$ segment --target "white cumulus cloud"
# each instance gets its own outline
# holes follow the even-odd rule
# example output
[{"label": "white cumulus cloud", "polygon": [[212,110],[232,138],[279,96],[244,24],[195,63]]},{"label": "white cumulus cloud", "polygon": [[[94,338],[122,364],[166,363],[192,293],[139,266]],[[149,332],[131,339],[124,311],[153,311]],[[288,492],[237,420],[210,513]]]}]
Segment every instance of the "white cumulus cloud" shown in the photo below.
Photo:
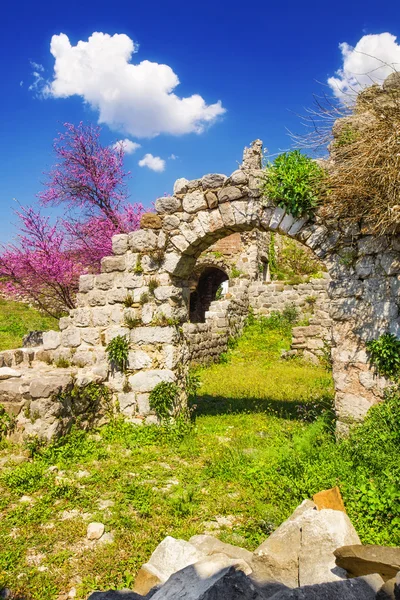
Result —
[{"label": "white cumulus cloud", "polygon": [[200,133],[226,111],[219,100],[213,104],[207,104],[201,95],[196,94],[186,97],[180,97],[174,91],[179,83],[179,79],[170,66],[144,60],[137,63],[131,63],[132,56],[139,47],[125,34],[112,35],[95,31],[86,41],[79,41],[74,47],[66,34],[52,35],[50,50],[55,60],[53,79],[45,84],[42,89],[44,97],[63,98],[78,95],[94,109],[99,112],[99,123],[105,123],[112,129],[136,137],[153,137],[162,133],[177,135],[193,132]]},{"label": "white cumulus cloud", "polygon": [[343,61],[342,67],[334,75],[328,79],[328,84],[331,88],[335,96],[344,102],[351,101],[360,90],[374,83],[382,83],[386,77],[395,70],[400,70],[400,45],[396,42],[397,36],[387,33],[364,35],[354,47],[345,42],[339,44]]},{"label": "white cumulus cloud", "polygon": [[138,163],[140,167],[147,167],[152,170],[157,172],[161,172],[165,170],[165,160],[164,160],[157,156],[153,156],[151,153],[147,153]]},{"label": "white cumulus cloud", "polygon": [[142,146],[138,143],[134,142],[127,138],[119,140],[113,144],[112,148],[115,149],[119,149],[121,146],[125,154],[133,154],[136,150],[140,148]]}]

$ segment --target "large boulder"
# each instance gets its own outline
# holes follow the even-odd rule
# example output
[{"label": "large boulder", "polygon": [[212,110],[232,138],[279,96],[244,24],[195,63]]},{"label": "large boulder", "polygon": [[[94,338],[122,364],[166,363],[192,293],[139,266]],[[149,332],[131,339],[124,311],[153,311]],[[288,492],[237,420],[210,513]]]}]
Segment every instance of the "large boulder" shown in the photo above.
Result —
[{"label": "large boulder", "polygon": [[243,560],[250,564],[252,560],[253,554],[247,550],[221,541],[216,537],[209,535],[196,535],[190,538],[189,542],[206,555],[211,556],[217,554],[223,554],[230,558]]},{"label": "large boulder", "polygon": [[284,523],[281,524],[255,551],[251,565],[253,570],[253,577],[260,583],[264,583],[268,581],[277,581],[291,588],[299,586],[299,557],[301,545],[301,522],[304,513],[310,510],[314,511],[315,506],[313,502],[305,500]]},{"label": "large boulder", "polygon": [[336,564],[347,571],[349,575],[353,577],[366,575],[374,573],[379,573],[385,581],[395,577],[400,570],[400,548],[374,545],[347,545],[336,549],[334,553],[336,560]]},{"label": "large boulder", "polygon": [[295,511],[290,518],[281,525],[254,553],[254,557],[251,565],[255,580],[261,583],[269,581],[277,581],[291,588],[301,586],[328,582],[346,578],[346,572],[336,566],[334,552],[342,540],[351,541],[356,544],[360,543],[359,538],[347,515],[343,512],[329,509],[316,510],[315,504],[310,501],[304,501]]},{"label": "large boulder", "polygon": [[359,538],[348,516],[341,511],[329,509],[323,509],[319,511],[310,510],[304,513],[302,519],[301,549],[299,556],[299,586],[336,581],[347,577],[346,572],[336,566],[334,552],[338,546],[361,543]]},{"label": "large boulder", "polygon": [[148,562],[143,565],[139,572],[135,581],[134,591],[143,595],[145,595],[154,587],[167,581],[170,576],[186,567],[195,563],[205,557],[205,554],[199,550],[193,545],[186,541],[167,536],[157,547],[151,556]]}]

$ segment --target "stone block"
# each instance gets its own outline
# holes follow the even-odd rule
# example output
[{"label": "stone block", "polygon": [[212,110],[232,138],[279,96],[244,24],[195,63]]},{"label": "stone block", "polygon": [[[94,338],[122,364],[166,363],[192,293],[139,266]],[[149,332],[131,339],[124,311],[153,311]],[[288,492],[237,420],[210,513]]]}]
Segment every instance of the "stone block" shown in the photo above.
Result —
[{"label": "stone block", "polygon": [[94,285],[94,275],[88,274],[84,274],[79,277],[79,291],[82,293],[86,293],[93,289]]},{"label": "stone block", "polygon": [[216,189],[222,187],[227,180],[227,176],[222,174],[207,174],[201,179],[201,183],[204,190],[212,189]]},{"label": "stone block", "polygon": [[91,325],[92,310],[89,308],[77,308],[71,312],[73,323],[69,324],[79,327],[87,327]]},{"label": "stone block", "polygon": [[61,332],[61,344],[66,347],[78,347],[81,342],[81,335],[80,330],[74,327],[70,327]]},{"label": "stone block", "polygon": [[234,186],[246,185],[248,182],[248,176],[243,170],[239,169],[238,169],[231,174],[230,179]]},{"label": "stone block", "polygon": [[105,330],[105,343],[108,345],[111,340],[118,336],[126,337],[128,339],[131,329],[130,331],[127,327],[123,327],[113,326],[115,327],[110,327]]},{"label": "stone block", "polygon": [[134,252],[145,252],[157,249],[158,238],[154,231],[148,229],[144,230],[140,229],[129,234],[129,245],[130,249]]},{"label": "stone block", "polygon": [[125,256],[121,255],[122,256],[110,256],[104,257],[101,261],[101,273],[112,273],[118,271],[124,271],[126,267]]},{"label": "stone block", "polygon": [[138,392],[150,392],[158,383],[165,382],[171,382],[175,380],[175,375],[172,370],[164,369],[152,369],[154,370],[141,371],[133,375],[129,376],[129,382],[133,391]]},{"label": "stone block", "polygon": [[140,227],[143,229],[161,229],[162,225],[162,221],[159,215],[156,214],[151,212],[147,212],[149,213],[144,213],[141,217],[140,223]]},{"label": "stone block", "polygon": [[155,204],[156,212],[160,214],[168,213],[171,214],[178,212],[182,210],[182,205],[181,200],[173,196],[166,196],[160,198],[156,200]]},{"label": "stone block", "polygon": [[235,186],[228,186],[218,191],[218,197],[219,203],[230,202],[237,200],[241,198],[245,195],[244,191],[240,188]]},{"label": "stone block", "polygon": [[400,570],[400,548],[375,545],[365,545],[355,544],[353,545],[347,545],[335,549],[334,554],[336,558],[336,565],[341,568],[345,569],[351,577],[363,576],[377,573],[386,581],[395,577]]},{"label": "stone block", "polygon": [[217,207],[218,205],[218,200],[217,196],[214,192],[208,191],[205,194],[205,196],[209,210]]},{"label": "stone block", "polygon": [[61,333],[56,331],[47,331],[43,332],[43,349],[46,350],[50,350],[55,349],[59,347],[61,343]]},{"label": "stone block", "polygon": [[125,254],[128,250],[128,235],[126,234],[119,234],[112,236],[112,249],[114,254],[116,255],[120,255]]},{"label": "stone block", "polygon": [[171,326],[166,327],[158,326],[149,326],[147,327],[137,327],[130,331],[130,337],[132,344],[155,344],[160,343],[173,344],[177,339],[178,333],[175,327]]},{"label": "stone block", "polygon": [[184,196],[182,206],[183,204],[183,210],[190,214],[195,213],[208,208],[207,202],[204,193],[198,190],[188,193]]},{"label": "stone block", "polygon": [[113,287],[115,280],[115,275],[112,273],[102,273],[100,274],[95,276],[95,287],[100,290],[109,290]]},{"label": "stone block", "polygon": [[72,382],[72,377],[69,375],[56,374],[58,375],[42,375],[37,378],[32,380],[29,387],[29,393],[32,398],[48,398],[56,394]]},{"label": "stone block", "polygon": [[273,231],[277,231],[280,224],[286,213],[285,209],[280,207],[276,207],[272,215],[269,225],[269,229]]},{"label": "stone block", "polygon": [[174,184],[173,189],[174,195],[178,195],[186,193],[188,190],[188,185],[189,181],[188,180],[184,178],[179,178],[181,179],[176,180]]},{"label": "stone block", "polygon": [[100,334],[98,329],[94,328],[88,328],[90,327],[82,329],[81,336],[82,342],[83,342],[92,346],[99,345],[100,343]]},{"label": "stone block", "polygon": [[219,211],[221,215],[223,222],[226,227],[230,227],[234,226],[236,222],[233,210],[231,205],[228,201],[228,203],[224,203],[219,205]]},{"label": "stone block", "polygon": [[93,307],[100,306],[104,306],[106,303],[106,296],[104,292],[100,290],[92,290],[88,295],[88,302],[89,306]]},{"label": "stone block", "polygon": [[131,350],[129,353],[128,364],[129,368],[133,370],[137,370],[149,368],[152,366],[152,358],[145,352],[141,350]]}]

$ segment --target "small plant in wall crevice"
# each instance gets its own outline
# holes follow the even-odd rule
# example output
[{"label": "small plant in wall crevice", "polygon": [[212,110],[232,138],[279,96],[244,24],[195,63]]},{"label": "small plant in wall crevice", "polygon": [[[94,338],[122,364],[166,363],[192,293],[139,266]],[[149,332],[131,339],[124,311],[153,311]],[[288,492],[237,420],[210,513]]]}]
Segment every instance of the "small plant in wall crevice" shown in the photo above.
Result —
[{"label": "small plant in wall crevice", "polygon": [[111,368],[123,372],[126,370],[128,361],[129,349],[129,343],[126,336],[117,335],[110,341],[106,348],[106,350]]},{"label": "small plant in wall crevice", "polygon": [[394,335],[390,333],[383,333],[378,339],[367,342],[366,347],[370,356],[370,362],[376,369],[380,375],[392,380],[397,380],[400,375],[400,340]]},{"label": "small plant in wall crevice", "polygon": [[172,382],[162,382],[157,384],[151,392],[149,398],[149,408],[155,412],[160,421],[164,421],[175,415],[177,409],[179,397],[179,389],[176,383]]}]

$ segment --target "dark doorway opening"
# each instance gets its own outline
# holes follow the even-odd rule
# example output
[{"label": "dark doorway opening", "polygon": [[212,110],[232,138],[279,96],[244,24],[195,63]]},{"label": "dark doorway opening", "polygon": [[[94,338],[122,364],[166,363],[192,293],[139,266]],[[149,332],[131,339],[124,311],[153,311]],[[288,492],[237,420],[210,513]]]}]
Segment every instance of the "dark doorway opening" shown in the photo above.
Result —
[{"label": "dark doorway opening", "polygon": [[221,269],[214,267],[206,267],[200,274],[193,290],[190,295],[190,322],[195,323],[205,323],[205,314],[213,301],[217,299],[217,293],[222,283],[229,280],[228,275]]}]

